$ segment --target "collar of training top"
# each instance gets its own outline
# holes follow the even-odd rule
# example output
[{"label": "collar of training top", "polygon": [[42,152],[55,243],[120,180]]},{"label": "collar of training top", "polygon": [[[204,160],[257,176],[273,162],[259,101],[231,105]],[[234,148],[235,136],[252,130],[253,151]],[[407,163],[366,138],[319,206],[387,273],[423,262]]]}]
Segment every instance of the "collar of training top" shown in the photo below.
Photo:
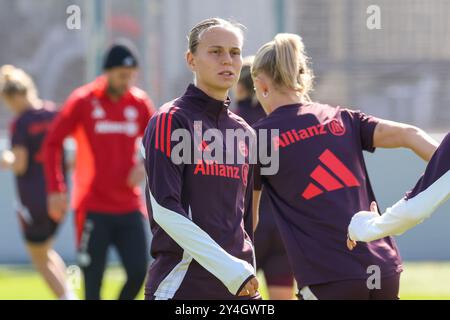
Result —
[{"label": "collar of training top", "polygon": [[290,104],[281,106],[274,110],[271,114],[277,114],[282,112],[285,111],[298,108],[300,107],[304,107],[305,105],[301,103],[293,103],[295,104]]},{"label": "collar of training top", "polygon": [[[106,76],[104,75],[100,75],[102,76],[99,76],[93,81],[92,86],[92,91],[93,93],[97,98],[108,97],[107,91],[108,87],[108,81]],[[127,95],[130,91],[128,90],[119,98],[121,99]]]},{"label": "collar of training top", "polygon": [[224,110],[228,109],[231,102],[229,96],[225,101],[217,100],[209,96],[204,92],[193,84],[190,84],[187,89],[183,96],[193,101],[195,106],[201,109],[207,113],[216,114]]},{"label": "collar of training top", "polygon": [[103,75],[98,77],[93,81],[92,86],[93,84],[93,91],[92,91],[95,96],[99,98],[104,96],[106,95],[107,87],[107,81],[106,76]]}]

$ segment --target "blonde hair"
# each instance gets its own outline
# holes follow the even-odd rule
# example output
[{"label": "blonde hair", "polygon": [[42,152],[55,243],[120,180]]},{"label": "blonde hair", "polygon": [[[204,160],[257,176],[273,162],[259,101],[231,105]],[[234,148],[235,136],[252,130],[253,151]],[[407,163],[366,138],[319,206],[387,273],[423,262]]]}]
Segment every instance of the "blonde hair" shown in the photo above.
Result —
[{"label": "blonde hair", "polygon": [[19,94],[26,95],[27,99],[32,103],[39,102],[38,92],[34,83],[31,77],[23,70],[12,65],[3,65],[0,69],[0,94],[3,96],[11,96],[15,94]]},{"label": "blonde hair", "polygon": [[308,65],[308,58],[305,52],[304,45],[301,37],[295,34],[282,33],[276,35],[274,39],[261,47],[258,51],[255,57],[251,72],[253,77],[255,77],[262,72],[271,78],[276,86],[280,88],[286,87],[294,90],[300,93],[306,100],[310,101],[309,94],[313,87],[313,73],[311,69]]},{"label": "blonde hair", "polygon": [[233,21],[226,20],[221,18],[210,18],[200,22],[192,28],[188,36],[188,49],[191,53],[195,53],[199,44],[202,35],[208,30],[215,27],[222,27],[228,29],[237,31],[239,35],[243,38],[243,30],[246,27],[241,24]]}]

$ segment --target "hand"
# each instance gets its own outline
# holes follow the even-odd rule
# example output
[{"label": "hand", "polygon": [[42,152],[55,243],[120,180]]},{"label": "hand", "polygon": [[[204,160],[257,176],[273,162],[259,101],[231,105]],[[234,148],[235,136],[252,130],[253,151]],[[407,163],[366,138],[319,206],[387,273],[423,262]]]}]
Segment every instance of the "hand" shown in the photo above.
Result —
[{"label": "hand", "polygon": [[128,176],[127,181],[128,186],[131,187],[139,186],[145,178],[146,173],[145,169],[144,164],[140,163],[134,166],[131,170]]},{"label": "hand", "polygon": [[350,238],[348,234],[347,235],[347,247],[350,251],[354,249],[356,247],[357,243],[357,242],[351,239]]},{"label": "hand", "polygon": [[15,159],[14,153],[13,153],[9,150],[4,150],[1,152],[0,159],[0,168],[3,169],[8,169],[12,167],[10,166],[14,163]]},{"label": "hand", "polygon": [[48,195],[47,199],[48,209],[48,213],[51,219],[52,219],[56,222],[60,222],[63,218],[67,210],[68,205],[67,204],[67,197],[65,193],[52,193]]},{"label": "hand", "polygon": [[257,292],[259,285],[257,278],[253,276],[254,277],[250,278],[242,289],[238,294],[238,296],[254,296]]},{"label": "hand", "polygon": [[[351,239],[350,238],[348,233],[347,235],[347,247],[349,250],[353,250],[356,247],[357,243],[357,242]],[[378,204],[374,201],[373,201],[370,206],[370,211],[373,212],[380,214],[379,213],[377,205]]]}]

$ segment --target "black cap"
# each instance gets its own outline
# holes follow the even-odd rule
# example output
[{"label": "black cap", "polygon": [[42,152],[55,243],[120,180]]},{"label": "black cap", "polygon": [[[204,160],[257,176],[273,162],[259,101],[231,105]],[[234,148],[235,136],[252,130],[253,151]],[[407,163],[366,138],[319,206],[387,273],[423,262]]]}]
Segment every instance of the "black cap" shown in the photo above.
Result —
[{"label": "black cap", "polygon": [[137,67],[138,65],[137,59],[135,54],[133,53],[131,49],[124,45],[116,44],[111,47],[107,53],[104,62],[103,69],[106,70],[116,67]]}]

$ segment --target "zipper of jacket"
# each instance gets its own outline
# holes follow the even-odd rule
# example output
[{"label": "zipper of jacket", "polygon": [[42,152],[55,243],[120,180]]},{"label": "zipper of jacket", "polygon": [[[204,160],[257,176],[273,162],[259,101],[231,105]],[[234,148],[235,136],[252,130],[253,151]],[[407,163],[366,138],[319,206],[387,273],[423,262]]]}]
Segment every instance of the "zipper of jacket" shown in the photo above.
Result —
[{"label": "zipper of jacket", "polygon": [[223,106],[217,114],[216,117],[216,128],[219,129],[219,120],[222,113],[226,111],[226,108],[224,107]]}]

